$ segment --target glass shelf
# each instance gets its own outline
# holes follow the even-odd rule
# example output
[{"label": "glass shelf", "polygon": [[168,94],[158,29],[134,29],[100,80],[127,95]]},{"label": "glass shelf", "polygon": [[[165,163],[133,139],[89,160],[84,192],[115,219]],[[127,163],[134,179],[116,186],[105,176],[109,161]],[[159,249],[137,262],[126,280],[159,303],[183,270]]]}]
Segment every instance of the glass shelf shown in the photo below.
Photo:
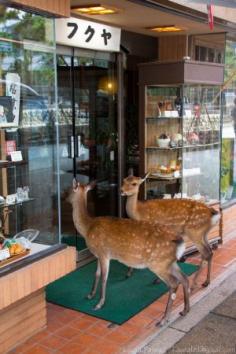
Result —
[{"label": "glass shelf", "polygon": [[30,202],[35,200],[35,198],[27,198],[29,199],[22,200],[22,201],[9,204],[5,203],[0,203],[0,209],[12,207],[19,205],[23,205],[22,204]]}]

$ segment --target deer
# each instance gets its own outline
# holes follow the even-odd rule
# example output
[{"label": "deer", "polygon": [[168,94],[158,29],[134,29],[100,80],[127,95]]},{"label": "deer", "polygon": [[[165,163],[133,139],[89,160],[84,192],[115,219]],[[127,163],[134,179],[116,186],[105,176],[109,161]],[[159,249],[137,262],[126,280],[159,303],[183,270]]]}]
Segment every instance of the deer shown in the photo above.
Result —
[{"label": "deer", "polygon": [[85,240],[88,248],[97,259],[97,267],[91,291],[86,298],[90,299],[94,298],[96,294],[99,282],[101,281],[101,291],[99,300],[93,310],[99,310],[104,306],[106,294],[106,286],[109,270],[110,261],[114,259],[130,267],[139,269],[148,268],[167,284],[169,288],[169,295],[164,315],[161,321],[156,324],[162,326],[169,321],[172,305],[175,298],[177,289],[180,284],[183,286],[184,296],[184,310],[180,313],[183,317],[190,311],[189,296],[189,282],[187,277],[179,268],[177,261],[184,254],[184,242],[180,235],[163,225],[159,226],[154,225],[148,222],[142,222],[125,218],[106,216],[93,217],[89,215],[87,208],[87,194],[94,186],[92,183],[84,185],[73,179],[73,188],[69,200],[72,205],[72,216],[75,227]]},{"label": "deer", "polygon": [[[141,185],[148,177],[150,173],[147,173],[144,178],[133,176],[131,173],[128,177],[124,178],[121,188],[121,195],[126,196],[126,211],[129,218],[139,221],[147,221],[152,223],[158,227],[161,225],[169,226],[174,231],[182,234],[184,240],[189,239],[195,244],[201,256],[201,262],[198,271],[194,274],[191,290],[192,291],[197,287],[197,280],[205,264],[208,266],[206,279],[201,286],[206,287],[210,284],[211,266],[213,253],[208,241],[207,235],[211,228],[219,221],[220,215],[214,208],[208,206],[202,202],[189,199],[155,199],[140,201],[138,198],[139,190]],[[132,273],[129,269],[129,275]]]}]

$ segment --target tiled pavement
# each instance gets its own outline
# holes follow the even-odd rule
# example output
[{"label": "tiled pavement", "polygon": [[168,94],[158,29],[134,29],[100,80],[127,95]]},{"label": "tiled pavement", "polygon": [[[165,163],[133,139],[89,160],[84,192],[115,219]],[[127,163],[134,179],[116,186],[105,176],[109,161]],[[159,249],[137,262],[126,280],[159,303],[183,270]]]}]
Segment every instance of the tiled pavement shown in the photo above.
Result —
[{"label": "tiled pavement", "polygon": [[[103,320],[75,311],[51,304],[48,304],[48,324],[47,328],[16,348],[12,353],[37,354],[51,353],[80,354],[86,354],[131,353],[133,349],[139,347],[147,338],[159,332],[159,328],[155,326],[156,322],[162,317],[165,307],[167,299],[167,293],[121,326],[115,325]],[[212,270],[212,284],[216,283],[218,278],[224,275],[229,267],[236,261],[236,237],[226,242],[214,251]],[[175,315],[183,303],[183,298],[182,289],[180,288],[177,293],[177,297],[174,304],[174,311]],[[208,290],[200,287],[191,297],[201,297],[207,294]],[[197,255],[193,257],[188,257],[187,262],[198,264],[200,259]],[[205,269],[199,280],[199,284],[205,277]]]}]

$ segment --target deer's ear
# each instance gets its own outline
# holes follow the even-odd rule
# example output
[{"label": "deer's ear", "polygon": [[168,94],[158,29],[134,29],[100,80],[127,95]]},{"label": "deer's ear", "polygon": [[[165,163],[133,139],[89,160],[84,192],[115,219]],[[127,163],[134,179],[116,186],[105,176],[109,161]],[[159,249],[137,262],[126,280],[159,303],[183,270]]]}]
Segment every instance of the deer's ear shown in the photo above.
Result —
[{"label": "deer's ear", "polygon": [[73,190],[76,190],[79,184],[79,181],[78,183],[74,177],[73,181],[73,185],[71,186],[73,186]]},{"label": "deer's ear", "polygon": [[95,188],[96,184],[96,181],[93,181],[89,183],[85,188],[86,188],[86,192],[87,192]]},{"label": "deer's ear", "polygon": [[150,174],[150,172],[149,172],[142,178],[141,179],[141,183],[140,184],[144,182],[146,180]]}]

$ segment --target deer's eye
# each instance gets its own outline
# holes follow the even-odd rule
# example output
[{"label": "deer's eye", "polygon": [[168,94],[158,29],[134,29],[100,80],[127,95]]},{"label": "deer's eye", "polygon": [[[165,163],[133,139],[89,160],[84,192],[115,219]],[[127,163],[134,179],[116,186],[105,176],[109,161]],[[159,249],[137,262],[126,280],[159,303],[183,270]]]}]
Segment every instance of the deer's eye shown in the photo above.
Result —
[{"label": "deer's eye", "polygon": [[136,183],[132,183],[132,186],[136,186],[138,184]]}]

